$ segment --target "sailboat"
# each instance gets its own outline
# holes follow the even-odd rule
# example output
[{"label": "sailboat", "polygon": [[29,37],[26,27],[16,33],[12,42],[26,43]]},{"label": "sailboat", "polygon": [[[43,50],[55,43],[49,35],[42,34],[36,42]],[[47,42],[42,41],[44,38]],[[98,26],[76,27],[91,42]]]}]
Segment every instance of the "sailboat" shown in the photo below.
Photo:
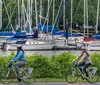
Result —
[{"label": "sailboat", "polygon": [[[38,25],[38,21],[37,6],[37,0],[35,0],[35,8],[36,22],[35,32],[33,32],[31,25],[32,27],[32,14],[33,0],[27,0],[27,11],[24,4],[24,0],[22,0],[22,13],[21,13],[23,17],[24,23],[24,25],[28,25],[28,27],[29,33],[26,33],[26,31],[23,32],[23,35],[21,30],[21,35],[17,34],[19,33],[14,31],[13,33],[15,34],[15,35],[7,39],[6,40],[6,48],[4,49],[9,50],[16,50],[17,46],[20,45],[22,46],[23,50],[51,50],[53,47],[53,43],[51,39],[50,41],[50,39],[46,41],[38,37],[38,29],[37,31]],[[21,11],[19,6],[20,2],[20,0],[18,0],[17,4],[18,2],[18,26],[20,26],[20,28],[24,28],[23,27],[21,23],[23,22],[21,22],[22,20],[20,18],[20,13]],[[25,19],[26,16],[26,21]],[[25,30],[25,26],[24,29]],[[37,37],[34,37],[35,36]]]}]

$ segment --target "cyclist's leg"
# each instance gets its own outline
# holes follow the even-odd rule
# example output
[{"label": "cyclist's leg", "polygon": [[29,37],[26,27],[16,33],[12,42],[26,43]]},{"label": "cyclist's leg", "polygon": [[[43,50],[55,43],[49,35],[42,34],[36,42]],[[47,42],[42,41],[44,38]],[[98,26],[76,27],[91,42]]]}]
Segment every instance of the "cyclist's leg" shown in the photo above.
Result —
[{"label": "cyclist's leg", "polygon": [[25,65],[25,61],[20,61],[14,64],[15,69],[16,67],[16,72],[17,72],[19,79],[20,77],[20,73],[19,75],[20,69],[20,68],[24,66]]},{"label": "cyclist's leg", "polygon": [[86,77],[90,77],[89,76],[86,70],[90,64],[90,63],[86,64],[85,64],[83,68],[83,70],[86,75]]},{"label": "cyclist's leg", "polygon": [[83,74],[82,69],[81,67],[85,65],[85,62],[82,62],[78,65],[80,70]]}]

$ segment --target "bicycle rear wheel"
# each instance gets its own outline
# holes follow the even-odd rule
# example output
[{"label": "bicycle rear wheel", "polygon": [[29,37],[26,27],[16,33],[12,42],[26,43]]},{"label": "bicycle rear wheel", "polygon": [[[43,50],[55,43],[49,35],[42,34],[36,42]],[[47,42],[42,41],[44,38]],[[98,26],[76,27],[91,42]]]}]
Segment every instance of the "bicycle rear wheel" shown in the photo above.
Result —
[{"label": "bicycle rear wheel", "polygon": [[72,69],[73,70],[70,69],[66,74],[66,79],[68,83],[75,83],[78,79],[79,76],[77,72]]},{"label": "bicycle rear wheel", "polygon": [[89,76],[86,80],[90,83],[94,83],[98,82],[99,78],[99,72],[97,70],[96,73],[89,72],[88,74]]},{"label": "bicycle rear wheel", "polygon": [[2,70],[0,75],[0,79],[2,83],[7,84],[11,83],[13,80],[13,76],[11,72],[11,69],[10,68],[6,69],[8,68]]},{"label": "bicycle rear wheel", "polygon": [[23,72],[22,74],[22,78],[23,82],[27,84],[31,84],[35,82],[35,74],[33,70],[30,74],[26,72]]}]

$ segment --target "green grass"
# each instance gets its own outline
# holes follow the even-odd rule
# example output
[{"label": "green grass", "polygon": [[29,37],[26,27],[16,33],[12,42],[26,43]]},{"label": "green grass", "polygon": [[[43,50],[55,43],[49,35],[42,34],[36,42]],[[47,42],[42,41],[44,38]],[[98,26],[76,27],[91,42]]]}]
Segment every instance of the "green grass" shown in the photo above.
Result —
[{"label": "green grass", "polygon": [[[37,78],[36,77],[35,82],[67,82],[65,78]],[[77,82],[87,82],[84,78],[84,80],[79,77],[79,78]],[[17,81],[17,79],[15,79],[14,78],[13,83],[16,83]],[[100,82],[100,78],[99,81],[97,82]]]}]

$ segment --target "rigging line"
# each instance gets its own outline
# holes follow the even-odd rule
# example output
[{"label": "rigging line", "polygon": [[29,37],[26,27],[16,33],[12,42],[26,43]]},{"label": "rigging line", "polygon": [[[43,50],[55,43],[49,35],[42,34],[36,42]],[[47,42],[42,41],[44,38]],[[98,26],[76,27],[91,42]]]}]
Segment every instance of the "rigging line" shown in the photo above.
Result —
[{"label": "rigging line", "polygon": [[43,31],[43,29],[47,20],[47,18],[49,13],[50,7],[51,9],[52,0],[51,0],[48,10],[46,16],[42,29],[42,33]]},{"label": "rigging line", "polygon": [[80,32],[73,29],[72,28],[73,31],[84,36],[84,33],[80,33]]},{"label": "rigging line", "polygon": [[[96,9],[92,4],[90,0],[89,1],[89,2],[92,7],[90,8],[94,8],[92,9],[96,10]],[[91,12],[93,16],[96,17],[92,12],[96,12],[97,11],[90,10],[88,11]]]},{"label": "rigging line", "polygon": [[54,29],[56,22],[60,12],[63,1],[64,0],[61,0],[61,2],[59,8],[57,15],[55,19],[55,21],[52,28],[51,35],[52,33],[52,32]]},{"label": "rigging line", "polygon": [[96,9],[92,4],[90,0],[89,1],[90,5],[94,8],[95,11]]},{"label": "rigging line", "polygon": [[25,5],[23,5],[24,11],[27,18],[27,19],[25,23],[25,27],[26,26],[28,22],[29,24],[28,20],[29,21],[28,11],[26,11]]},{"label": "rigging line", "polygon": [[23,20],[23,24],[24,26],[21,27],[24,28],[24,32],[25,30],[25,17],[24,6],[24,1],[22,0],[22,12]]},{"label": "rigging line", "polygon": [[[10,18],[12,19],[14,13],[17,6],[17,4],[14,8]],[[10,21],[7,26],[8,28],[8,26],[10,23]]]},{"label": "rigging line", "polygon": [[6,9],[6,12],[10,23],[13,31],[14,31],[11,21],[7,8],[5,2],[5,0],[3,0],[5,9]]},{"label": "rigging line", "polygon": [[77,8],[73,17],[73,20],[71,21],[73,21],[77,13],[81,3],[83,0],[80,0],[79,4]]},{"label": "rigging line", "polygon": [[28,16],[28,12],[26,10],[25,5],[23,5],[24,11],[26,15],[27,19],[25,25],[27,24],[29,20]]}]

